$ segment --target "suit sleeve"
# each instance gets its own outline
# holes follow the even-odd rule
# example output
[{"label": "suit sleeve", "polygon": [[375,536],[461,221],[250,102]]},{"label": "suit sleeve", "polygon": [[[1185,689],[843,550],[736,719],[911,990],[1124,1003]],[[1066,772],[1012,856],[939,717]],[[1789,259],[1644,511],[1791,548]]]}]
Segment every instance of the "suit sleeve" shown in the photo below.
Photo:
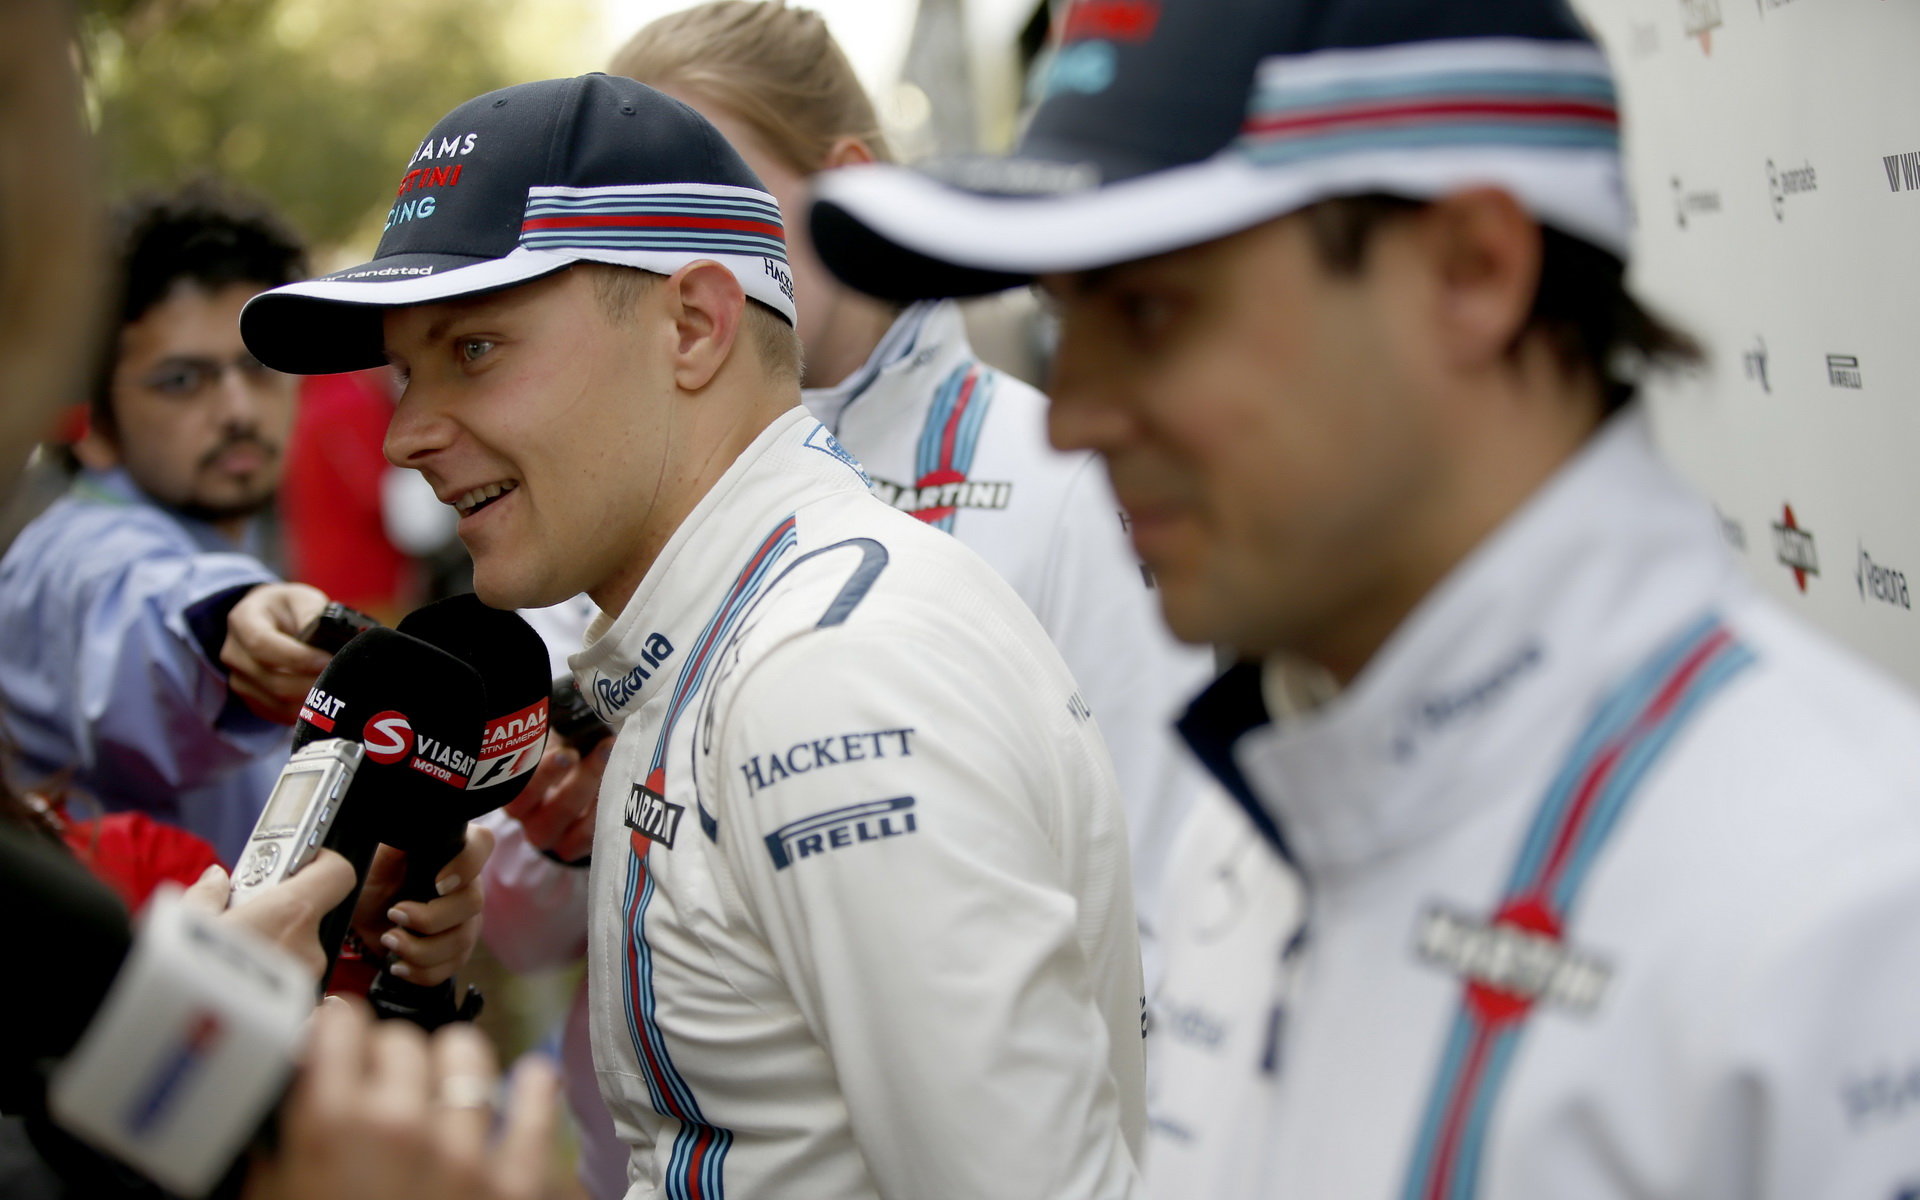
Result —
[{"label": "suit sleeve", "polygon": [[1122,1136],[1117,1092],[1088,965],[1076,934],[1077,905],[1054,849],[1044,730],[1022,716],[1021,685],[922,634],[842,628],[811,633],[774,651],[742,681],[727,707],[717,744],[723,789],[722,846],[745,899],[810,1025],[834,1062],[855,1135],[881,1195],[892,1198],[1115,1198],[1136,1195],[1137,1175]]},{"label": "suit sleeve", "polygon": [[[1112,755],[1127,813],[1137,909],[1144,939],[1152,939],[1166,857],[1198,795],[1212,784],[1173,731],[1174,718],[1214,675],[1211,649],[1179,644],[1165,626],[1151,578],[1126,539],[1122,515],[1096,459],[1089,455],[1076,472],[1065,494],[1047,556],[1048,574],[1037,614],[1078,683]],[[1150,981],[1157,971],[1152,945],[1146,947]]]},{"label": "suit sleeve", "polygon": [[73,743],[101,778],[115,781],[126,794],[166,794],[205,783],[218,773],[254,759],[282,743],[286,730],[255,716],[231,698],[224,669],[208,655],[190,618],[196,604],[274,578],[255,561],[237,553],[147,557],[92,582],[83,595],[71,706],[66,714]]}]

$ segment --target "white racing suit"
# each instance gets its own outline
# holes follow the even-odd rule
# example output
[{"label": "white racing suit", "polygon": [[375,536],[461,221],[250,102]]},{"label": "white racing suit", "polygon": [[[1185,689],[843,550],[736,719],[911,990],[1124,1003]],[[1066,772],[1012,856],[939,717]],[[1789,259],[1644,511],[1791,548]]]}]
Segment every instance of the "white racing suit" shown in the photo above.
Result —
[{"label": "white racing suit", "polygon": [[1640,419],[1620,417],[1425,600],[1348,689],[1312,714],[1269,722],[1273,676],[1251,667],[1232,672],[1194,704],[1182,728],[1241,803],[1195,815],[1170,875],[1165,1020],[1147,1164],[1150,1194],[1169,1200],[1292,1197],[1356,1200],[1909,1200],[1920,1196],[1920,711],[1902,691],[1784,613],[1745,581],[1722,548],[1714,517],[1653,457]]},{"label": "white racing suit", "polygon": [[1212,791],[1212,782],[1181,744],[1172,724],[1184,703],[1214,676],[1212,651],[1175,642],[1161,619],[1150,579],[1126,539],[1122,514],[1095,455],[1052,451],[1046,436],[1046,397],[979,360],[969,344],[958,306],[946,300],[906,308],[861,368],[836,387],[804,391],[806,406],[867,469],[880,498],[959,539],[986,559],[1031,608],[1066,662],[1102,729],[1117,771],[1128,820],[1136,905],[1141,920],[1149,986],[1156,984],[1156,954],[1151,939],[1165,858],[1197,794]]},{"label": "white racing suit", "polygon": [[763,431],[680,526],[621,614],[596,621],[573,664],[583,692],[620,731],[598,802],[589,939],[592,1037],[601,1090],[631,1156],[629,1198],[1119,1198],[1137,1193],[1133,1152],[1144,1127],[1140,976],[1120,801],[1097,725],[1028,609],[972,551],[873,499],[859,468],[814,418],[797,409]]}]

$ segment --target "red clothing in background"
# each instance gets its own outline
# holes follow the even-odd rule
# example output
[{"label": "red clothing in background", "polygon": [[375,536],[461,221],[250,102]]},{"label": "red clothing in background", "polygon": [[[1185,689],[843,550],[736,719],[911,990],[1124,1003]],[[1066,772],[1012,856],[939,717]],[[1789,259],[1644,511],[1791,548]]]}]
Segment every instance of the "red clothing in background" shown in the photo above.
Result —
[{"label": "red clothing in background", "polygon": [[413,563],[387,539],[381,512],[381,479],[388,469],[381,447],[393,409],[388,374],[383,368],[351,373],[308,377],[301,381],[300,403],[289,445],[280,504],[290,579],[314,585],[331,598],[389,621],[413,605],[418,584]]},{"label": "red clothing in background", "polygon": [[69,848],[94,875],[113,887],[131,912],[138,912],[159,883],[173,881],[185,886],[193,884],[207,868],[220,862],[211,845],[191,832],[157,821],[137,810],[110,813],[91,820],[63,822],[60,832]]}]

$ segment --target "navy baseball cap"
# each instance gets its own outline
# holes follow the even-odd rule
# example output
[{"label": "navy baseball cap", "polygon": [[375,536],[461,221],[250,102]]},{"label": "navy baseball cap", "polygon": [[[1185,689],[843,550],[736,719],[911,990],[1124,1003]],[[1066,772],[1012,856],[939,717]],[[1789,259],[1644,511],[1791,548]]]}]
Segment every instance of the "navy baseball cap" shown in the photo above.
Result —
[{"label": "navy baseball cap", "polygon": [[256,295],[241,312],[241,333],[250,351],[268,367],[299,374],[334,373],[384,364],[382,310],[448,300],[526,283],[584,260],[669,273],[692,261],[710,259],[731,270],[748,296],[795,320],[781,213],[773,196],[716,129],[693,109],[629,78],[593,74],[508,87],[455,107],[421,142],[402,173],[376,254],[371,262]]},{"label": "navy baseball cap", "polygon": [[1053,50],[1035,75],[1041,98],[1012,155],[905,167],[861,165],[818,175],[809,228],[824,263],[847,283],[870,294],[901,300],[985,293],[1024,283],[1036,275],[1108,266],[1213,240],[1332,197],[1378,192],[1422,200],[1483,183],[1507,189],[1539,220],[1626,259],[1630,218],[1622,177],[1615,89],[1604,55],[1563,0],[1074,0],[1055,21]]}]

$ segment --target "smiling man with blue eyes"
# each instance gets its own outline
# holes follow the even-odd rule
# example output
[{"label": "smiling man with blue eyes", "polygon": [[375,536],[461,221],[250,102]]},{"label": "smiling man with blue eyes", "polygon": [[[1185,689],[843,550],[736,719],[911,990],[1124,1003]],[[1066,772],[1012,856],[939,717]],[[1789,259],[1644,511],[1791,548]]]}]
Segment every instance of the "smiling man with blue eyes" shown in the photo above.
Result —
[{"label": "smiling man with blue eyes", "polygon": [[137,809],[206,838],[229,863],[247,836],[283,760],[290,724],[305,681],[326,659],[289,636],[326,603],[318,590],[281,582],[258,560],[256,518],[275,500],[294,411],[295,380],[261,365],[239,339],[238,314],[249,297],[304,274],[302,247],[273,218],[207,184],[174,195],[131,202],[121,215],[117,326],[105,341],[79,473],[69,492],[24,530],[0,563],[0,708],[27,782],[65,776],[79,792],[110,810]]},{"label": "smiling man with blue eyes", "polygon": [[873,496],[863,468],[802,405],[792,282],[781,212],[762,180],[696,111],[635,81],[592,75],[520,85],[473,99],[445,116],[406,163],[393,216],[372,262],[256,297],[240,319],[248,347],[271,366],[308,373],[392,363],[405,379],[385,445],[391,463],[418,470],[457,516],[480,600],[500,608],[550,605],[584,592],[600,610],[571,664],[582,694],[617,734],[600,786],[585,904],[590,1029],[600,1093],[628,1152],[628,1197],[1113,1200],[1138,1194],[1134,1154],[1145,1131],[1141,971],[1118,781],[1090,706],[1024,601],[964,544]]}]

